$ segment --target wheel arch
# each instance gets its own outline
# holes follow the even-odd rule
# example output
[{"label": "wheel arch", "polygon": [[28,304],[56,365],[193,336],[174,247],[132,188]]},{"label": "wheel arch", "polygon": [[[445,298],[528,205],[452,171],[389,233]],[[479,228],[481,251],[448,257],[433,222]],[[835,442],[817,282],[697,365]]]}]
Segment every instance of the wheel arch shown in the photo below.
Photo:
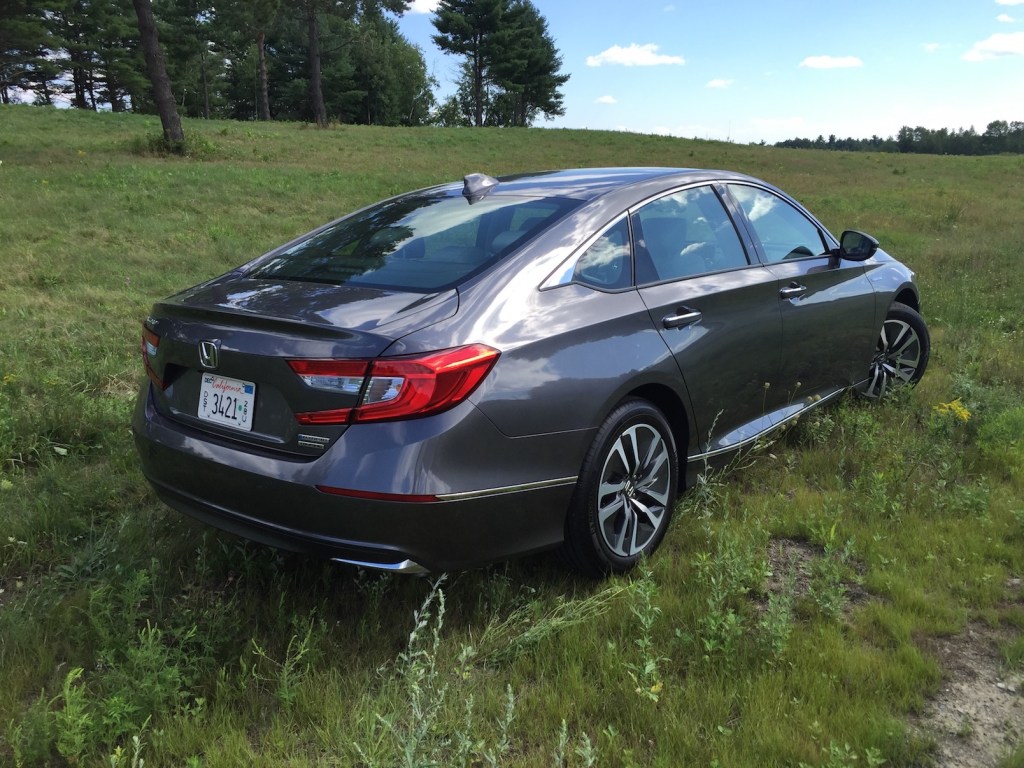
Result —
[{"label": "wheel arch", "polygon": [[910,286],[904,288],[895,295],[894,301],[898,302],[910,307],[920,314],[920,304],[918,295]]}]

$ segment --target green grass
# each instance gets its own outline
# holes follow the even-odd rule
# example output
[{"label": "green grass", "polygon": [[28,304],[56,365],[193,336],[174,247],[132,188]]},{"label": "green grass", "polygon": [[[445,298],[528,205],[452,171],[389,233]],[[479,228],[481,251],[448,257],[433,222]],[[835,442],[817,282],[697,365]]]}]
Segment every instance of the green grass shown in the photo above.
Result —
[{"label": "green grass", "polygon": [[[922,641],[979,620],[1022,633],[1024,608],[1006,582],[1024,573],[1024,324],[1021,320],[1024,161],[1015,157],[962,158],[800,151],[602,132],[523,130],[396,129],[186,121],[191,157],[169,159],[149,153],[155,118],[2,106],[0,127],[0,764],[26,765],[192,766],[423,765],[600,766],[928,764],[929,745],[904,725],[940,684],[942,672]],[[766,178],[803,200],[831,229],[864,228],[918,272],[934,342],[932,366],[919,388],[876,406],[852,400],[811,416],[734,470],[687,496],[649,572],[594,583],[571,575],[548,555],[432,581],[365,574],[254,546],[190,522],[156,503],[137,470],[128,424],[139,376],[139,323],[154,300],[221,272],[346,211],[393,193],[480,171],[495,174],[547,168],[625,164],[724,167]],[[801,542],[808,561],[781,563],[781,578],[767,579],[769,546],[783,539]],[[1006,645],[1006,664],[1021,665],[1020,641]],[[958,399],[970,413],[966,421],[941,405]]]}]

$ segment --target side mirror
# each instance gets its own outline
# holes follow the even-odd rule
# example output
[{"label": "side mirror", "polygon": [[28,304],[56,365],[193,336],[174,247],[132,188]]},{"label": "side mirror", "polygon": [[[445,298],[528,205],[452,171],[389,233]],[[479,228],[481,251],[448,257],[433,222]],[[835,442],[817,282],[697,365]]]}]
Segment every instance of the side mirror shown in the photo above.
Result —
[{"label": "side mirror", "polygon": [[853,230],[847,230],[842,233],[840,240],[840,246],[836,255],[840,259],[858,262],[867,260],[873,256],[879,247],[879,242],[873,237],[865,233]]}]

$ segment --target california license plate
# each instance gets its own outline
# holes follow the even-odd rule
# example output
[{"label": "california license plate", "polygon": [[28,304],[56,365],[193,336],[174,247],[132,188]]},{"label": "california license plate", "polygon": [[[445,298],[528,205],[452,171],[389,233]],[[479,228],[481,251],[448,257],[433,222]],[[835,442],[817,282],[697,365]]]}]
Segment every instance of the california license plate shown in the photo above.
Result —
[{"label": "california license plate", "polygon": [[207,373],[203,373],[197,414],[200,419],[243,431],[251,431],[254,411],[256,384],[250,382]]}]

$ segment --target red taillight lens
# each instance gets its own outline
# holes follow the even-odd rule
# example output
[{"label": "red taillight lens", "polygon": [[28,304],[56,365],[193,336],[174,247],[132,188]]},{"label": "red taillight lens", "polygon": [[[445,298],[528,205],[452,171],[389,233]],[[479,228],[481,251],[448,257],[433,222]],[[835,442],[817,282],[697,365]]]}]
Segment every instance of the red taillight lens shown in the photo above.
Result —
[{"label": "red taillight lens", "polygon": [[155,385],[163,390],[163,382],[157,374],[154,367],[154,360],[157,356],[160,342],[160,337],[148,327],[144,325],[142,334],[141,351],[145,370],[148,376]]},{"label": "red taillight lens", "polygon": [[403,358],[384,358],[374,361],[371,367],[369,382],[360,405],[355,411],[353,421],[362,422],[388,420],[428,415],[446,410],[465,400],[480,383],[494,365],[500,353],[496,350],[483,345],[472,345],[434,353]]},{"label": "red taillight lens", "polygon": [[292,360],[288,363],[307,385],[315,388],[361,395],[358,405],[353,409],[300,413],[295,416],[302,424],[335,424],[369,422],[419,417],[441,412],[457,405],[470,395],[492,368],[500,354],[498,350],[479,344],[420,355],[379,359],[372,361],[352,361]]}]

